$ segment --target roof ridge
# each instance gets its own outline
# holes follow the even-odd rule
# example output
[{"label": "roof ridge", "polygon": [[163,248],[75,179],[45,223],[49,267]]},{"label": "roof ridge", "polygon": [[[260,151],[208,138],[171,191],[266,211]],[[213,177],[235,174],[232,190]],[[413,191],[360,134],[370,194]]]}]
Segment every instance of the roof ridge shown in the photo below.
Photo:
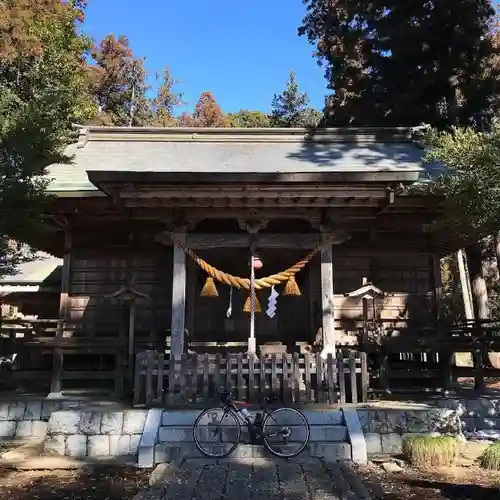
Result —
[{"label": "roof ridge", "polygon": [[268,143],[285,142],[361,143],[412,142],[413,130],[409,127],[355,127],[321,128],[314,129],[310,128],[185,128],[129,127],[79,126],[80,131],[78,148],[83,148],[90,141],[117,142],[240,142]]}]

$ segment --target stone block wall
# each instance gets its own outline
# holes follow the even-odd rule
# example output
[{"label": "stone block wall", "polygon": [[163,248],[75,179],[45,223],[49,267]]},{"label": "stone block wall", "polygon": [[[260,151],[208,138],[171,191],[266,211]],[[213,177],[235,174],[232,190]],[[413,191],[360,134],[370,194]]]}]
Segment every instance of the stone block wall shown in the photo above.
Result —
[{"label": "stone block wall", "polygon": [[107,412],[99,411],[83,411],[75,409],[53,412],[48,423],[47,434],[44,445],[45,454],[64,455],[76,458],[90,457],[95,458],[130,458],[137,455],[139,444],[146,420],[148,410],[132,410]]},{"label": "stone block wall", "polygon": [[450,409],[456,411],[461,420],[462,430],[465,436],[471,438],[482,438],[500,440],[500,398],[494,398],[482,397],[484,398],[471,399],[467,400],[463,399],[444,399],[439,401],[439,405]]},{"label": "stone block wall", "polygon": [[364,409],[358,409],[358,415],[361,423],[369,454],[382,453],[397,453],[401,451],[403,439],[407,436],[436,433],[457,435],[462,432],[467,438],[474,438],[500,440],[500,399],[483,397],[476,399],[438,399],[427,405],[423,405],[418,409],[380,409],[376,408]]},{"label": "stone block wall", "polygon": [[400,410],[392,409],[358,409],[358,414],[366,442],[368,454],[387,453],[397,453],[401,452],[404,438],[408,436],[436,433],[456,435],[459,431],[459,426],[456,411],[448,408],[433,408]]},{"label": "stone block wall", "polygon": [[43,439],[46,434],[48,422],[52,413],[64,407],[69,407],[79,404],[66,401],[32,400],[34,401],[22,401],[4,402],[0,403],[0,439],[19,438],[30,438]]}]

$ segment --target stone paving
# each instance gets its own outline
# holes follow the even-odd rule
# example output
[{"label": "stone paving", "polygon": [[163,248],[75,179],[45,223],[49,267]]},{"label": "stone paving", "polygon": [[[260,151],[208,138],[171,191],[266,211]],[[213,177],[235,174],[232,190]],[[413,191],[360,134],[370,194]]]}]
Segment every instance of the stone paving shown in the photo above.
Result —
[{"label": "stone paving", "polygon": [[219,463],[203,460],[190,460],[179,465],[171,464],[161,464],[152,472],[150,489],[138,494],[134,500],[371,500],[355,472],[347,465],[327,464],[319,460],[311,460],[300,462],[281,460],[264,460],[228,459]]}]

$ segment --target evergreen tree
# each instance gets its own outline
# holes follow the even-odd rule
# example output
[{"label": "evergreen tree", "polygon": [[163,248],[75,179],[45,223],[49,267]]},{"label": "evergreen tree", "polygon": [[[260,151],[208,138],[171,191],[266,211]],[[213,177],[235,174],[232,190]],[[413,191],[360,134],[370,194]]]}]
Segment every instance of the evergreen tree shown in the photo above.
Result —
[{"label": "evergreen tree", "polygon": [[19,262],[31,256],[12,240],[24,241],[37,230],[46,199],[45,190],[47,181],[42,176],[47,165],[68,160],[63,154],[64,148],[72,139],[72,123],[83,122],[95,111],[89,94],[85,62],[85,55],[90,46],[89,40],[81,34],[78,24],[82,19],[84,2],[72,2],[62,3],[58,0],[7,0],[0,3],[0,214],[0,250],[1,260],[0,273],[11,273]]},{"label": "evergreen tree", "polygon": [[328,114],[332,124],[381,125],[415,125],[423,122],[438,126],[452,123],[456,118],[466,120],[475,112],[487,106],[496,78],[486,76],[482,68],[483,63],[491,54],[491,40],[487,35],[494,11],[489,0],[447,0],[437,1],[417,0],[399,1],[363,0],[356,2],[346,2],[338,0],[303,0],[308,10],[299,29],[299,35],[306,35],[316,48],[315,56],[326,66],[325,76],[331,89],[336,93],[331,100],[334,107]]},{"label": "evergreen tree", "polygon": [[301,126],[302,120],[306,111],[309,100],[307,93],[300,91],[299,86],[296,80],[294,71],[290,71],[285,90],[279,95],[275,94],[272,102],[271,125],[275,127],[294,127]]},{"label": "evergreen tree", "polygon": [[313,128],[318,127],[321,123],[323,119],[324,115],[323,113],[313,108],[307,107],[301,114],[297,121],[296,126],[300,127],[309,128]]},{"label": "evergreen tree", "polygon": [[[174,91],[174,87],[180,82],[173,77],[168,67],[163,70],[162,82],[154,99],[152,99],[151,106],[151,116],[149,125],[159,127],[170,127],[177,126],[178,122],[174,115],[175,109],[179,106],[184,104],[182,93]],[[161,78],[158,74],[156,78]]]},{"label": "evergreen tree", "polygon": [[92,52],[92,56],[95,61],[95,65],[91,66],[92,80],[91,88],[99,107],[100,112],[94,123],[107,125],[126,126],[130,125],[139,126],[147,124],[150,119],[150,104],[146,94],[148,87],[146,81],[147,73],[144,67],[144,59],[135,57],[129,45],[128,39],[124,36],[116,37],[111,34],[104,38]]}]

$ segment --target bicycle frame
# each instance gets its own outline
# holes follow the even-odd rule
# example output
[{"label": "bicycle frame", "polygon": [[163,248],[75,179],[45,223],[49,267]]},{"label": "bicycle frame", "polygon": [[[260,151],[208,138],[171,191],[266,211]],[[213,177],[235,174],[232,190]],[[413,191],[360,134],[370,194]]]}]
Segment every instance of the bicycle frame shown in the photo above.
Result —
[{"label": "bicycle frame", "polygon": [[[250,437],[254,444],[261,444],[262,439],[271,437],[280,436],[281,432],[271,432],[263,433],[261,429],[258,428],[261,426],[256,426],[252,420],[246,417],[241,414],[241,408],[236,407],[236,402],[232,402],[223,406],[223,416],[221,420],[221,424],[227,413],[233,413],[249,429]],[[265,417],[271,416],[272,412],[268,409],[267,405],[259,407],[262,414],[260,422],[264,422]]]}]

